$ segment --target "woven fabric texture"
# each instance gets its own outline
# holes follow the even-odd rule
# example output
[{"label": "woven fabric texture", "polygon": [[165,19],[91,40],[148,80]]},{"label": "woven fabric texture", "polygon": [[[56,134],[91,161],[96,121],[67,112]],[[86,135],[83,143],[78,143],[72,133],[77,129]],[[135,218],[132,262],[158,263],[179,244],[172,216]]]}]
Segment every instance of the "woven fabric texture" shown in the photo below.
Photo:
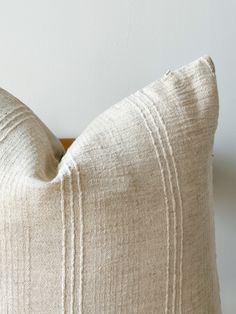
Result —
[{"label": "woven fabric texture", "polygon": [[221,314],[215,249],[214,220],[212,197],[212,150],[218,115],[218,98],[214,65],[207,55],[166,75],[114,105],[94,120],[75,141],[66,153],[58,140],[31,110],[6,91],[0,89],[0,308],[0,313],[37,313],[42,314],[61,313],[100,314],[105,313],[136,314]]}]

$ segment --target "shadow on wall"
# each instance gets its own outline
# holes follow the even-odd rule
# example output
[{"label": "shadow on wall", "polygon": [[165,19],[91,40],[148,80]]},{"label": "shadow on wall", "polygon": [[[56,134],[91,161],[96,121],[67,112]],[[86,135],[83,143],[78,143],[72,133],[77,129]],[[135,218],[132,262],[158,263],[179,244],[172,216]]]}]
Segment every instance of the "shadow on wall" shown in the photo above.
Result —
[{"label": "shadow on wall", "polygon": [[[229,158],[225,157],[218,156],[214,161],[213,173],[214,185],[214,196],[216,204],[216,210],[220,216],[223,209],[222,215],[226,217],[231,218],[235,217],[234,223],[236,223],[236,165],[234,160],[230,160]],[[236,229],[236,224],[235,227]]]},{"label": "shadow on wall", "polygon": [[231,314],[235,313],[236,306],[235,289],[236,267],[235,269],[236,261],[236,250],[231,250],[236,244],[236,162],[226,156],[215,156],[213,172],[214,188],[215,210],[216,241],[217,253],[217,260],[219,277],[221,294],[222,312],[224,313]]}]

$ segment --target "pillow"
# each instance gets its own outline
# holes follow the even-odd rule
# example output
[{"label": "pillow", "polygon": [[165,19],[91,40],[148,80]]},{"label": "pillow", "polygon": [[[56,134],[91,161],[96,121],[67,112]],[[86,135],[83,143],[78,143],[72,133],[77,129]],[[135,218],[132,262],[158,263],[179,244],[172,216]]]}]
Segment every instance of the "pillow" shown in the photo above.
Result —
[{"label": "pillow", "polygon": [[0,90],[0,244],[0,281],[0,313],[141,313],[175,313],[212,314],[220,313],[219,289],[216,266],[214,226],[212,207],[212,149],[218,114],[218,99],[215,72],[210,56],[201,58],[177,70],[168,72],[161,78],[119,102],[99,116],[87,127],[66,152],[58,140],[30,109],[6,91]]}]

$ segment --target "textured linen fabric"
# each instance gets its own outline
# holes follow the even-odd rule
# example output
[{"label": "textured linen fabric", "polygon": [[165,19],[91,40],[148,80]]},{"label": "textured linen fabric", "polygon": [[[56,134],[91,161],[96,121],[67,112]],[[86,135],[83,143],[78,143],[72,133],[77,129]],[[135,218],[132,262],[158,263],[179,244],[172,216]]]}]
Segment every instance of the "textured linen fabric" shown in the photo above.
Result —
[{"label": "textured linen fabric", "polygon": [[0,313],[93,313],[186,314],[216,314],[221,313],[215,253],[214,218],[212,210],[212,154],[213,140],[218,118],[218,99],[215,73],[213,64],[209,56],[201,58],[174,71],[170,71],[159,80],[152,83],[116,104],[95,119],[81,134],[66,153],[58,140],[28,107],[4,90],[0,90],[0,294]]}]

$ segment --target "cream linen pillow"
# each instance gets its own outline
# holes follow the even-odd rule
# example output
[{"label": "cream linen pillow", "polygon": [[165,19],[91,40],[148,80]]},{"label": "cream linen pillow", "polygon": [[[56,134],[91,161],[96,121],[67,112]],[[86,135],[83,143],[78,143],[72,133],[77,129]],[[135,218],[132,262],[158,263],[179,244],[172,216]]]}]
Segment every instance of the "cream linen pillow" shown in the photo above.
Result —
[{"label": "cream linen pillow", "polygon": [[215,256],[214,223],[212,209],[212,149],[218,114],[218,99],[214,67],[210,57],[203,57],[175,71],[171,71],[159,80],[154,82],[113,106],[94,120],[72,145],[66,153],[57,139],[28,107],[4,90],[0,90],[0,174],[1,178],[0,197],[0,298],[0,313],[84,313],[171,314],[175,313],[210,314],[220,313],[219,292]]}]

